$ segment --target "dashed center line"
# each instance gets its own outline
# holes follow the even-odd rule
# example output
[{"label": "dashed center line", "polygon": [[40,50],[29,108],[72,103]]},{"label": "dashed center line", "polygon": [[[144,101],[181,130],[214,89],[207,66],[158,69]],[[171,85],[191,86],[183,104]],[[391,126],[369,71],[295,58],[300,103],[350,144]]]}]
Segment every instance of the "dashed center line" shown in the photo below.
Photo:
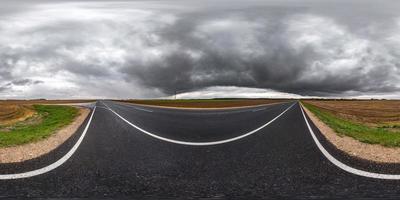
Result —
[{"label": "dashed center line", "polygon": [[261,109],[255,109],[251,111],[254,112],[265,110],[267,108],[259,108]]}]

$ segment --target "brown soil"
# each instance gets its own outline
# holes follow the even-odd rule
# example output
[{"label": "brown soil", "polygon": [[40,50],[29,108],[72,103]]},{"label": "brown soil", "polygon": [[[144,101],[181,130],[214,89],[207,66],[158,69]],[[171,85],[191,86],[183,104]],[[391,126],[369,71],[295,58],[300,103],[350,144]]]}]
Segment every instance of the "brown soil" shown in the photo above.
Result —
[{"label": "brown soil", "polygon": [[257,106],[267,104],[287,102],[289,100],[273,99],[256,99],[252,100],[248,99],[250,100],[226,100],[204,101],[179,101],[169,100],[171,101],[165,100],[160,101],[158,100],[125,100],[120,102],[122,102],[140,104],[154,106],[168,107],[183,108],[233,108],[238,107]]},{"label": "brown soil", "polygon": [[6,133],[10,131],[16,126],[22,126],[39,124],[43,121],[42,116],[39,115],[35,113],[34,115],[24,120],[13,123],[8,124],[6,125],[0,126],[0,131]]},{"label": "brown soil", "polygon": [[87,117],[91,110],[84,108],[79,108],[79,114],[74,121],[69,125],[61,129],[47,138],[43,140],[36,142],[22,145],[13,147],[0,148],[0,163],[14,163],[32,159],[40,156],[50,152],[55,149],[62,144],[75,133]]},{"label": "brown soil", "polygon": [[392,100],[354,100],[350,101],[342,100],[328,100],[324,101],[318,100],[311,100],[306,102],[328,111],[343,118],[370,126],[388,126],[388,128],[396,129],[396,125],[400,125],[400,101]]},{"label": "brown soil", "polygon": [[84,103],[88,103],[97,101],[95,100],[44,100],[38,99],[40,100],[0,100],[0,105],[15,104],[20,105],[24,105],[41,104],[67,104]]},{"label": "brown soil", "polygon": [[349,154],[349,155],[368,160],[384,163],[400,163],[400,148],[386,147],[380,145],[372,144],[368,144],[360,142],[350,137],[346,136],[340,136],[333,130],[316,117],[313,113],[308,110],[303,106],[303,108],[307,114],[320,131],[326,138],[329,141],[337,148]]},{"label": "brown soil", "polygon": [[31,107],[31,106],[24,105],[8,104],[0,104],[0,126],[7,126],[11,124],[14,124],[18,122],[23,121],[35,115],[37,113]]}]

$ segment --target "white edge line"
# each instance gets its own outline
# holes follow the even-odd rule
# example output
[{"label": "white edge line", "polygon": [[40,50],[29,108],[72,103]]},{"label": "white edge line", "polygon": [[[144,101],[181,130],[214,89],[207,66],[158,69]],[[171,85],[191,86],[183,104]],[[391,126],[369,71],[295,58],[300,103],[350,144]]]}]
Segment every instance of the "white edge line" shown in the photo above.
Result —
[{"label": "white edge line", "polygon": [[301,110],[305,121],[311,135],[314,141],[319,149],[326,158],[332,163],[341,169],[347,172],[357,175],[365,177],[379,179],[396,180],[400,180],[400,175],[392,174],[384,174],[369,172],[353,168],[341,162],[332,156],[323,146],[319,141],[316,136],[311,127],[301,105],[299,104]]},{"label": "white edge line", "polygon": [[145,130],[130,122],[124,118],[105,104],[105,103],[102,102],[107,108],[117,116],[127,123],[131,126],[148,135],[157,139],[172,143],[184,145],[198,146],[202,146],[215,145],[226,143],[241,139],[250,135],[251,135],[267,126],[273,122],[285,113],[297,103],[294,103],[281,113],[273,119],[260,127],[247,133],[236,137],[224,140],[209,142],[191,142],[176,140],[171,139],[159,136],[155,134],[149,132]]},{"label": "white edge line", "polygon": [[46,173],[55,169],[65,163],[76,151],[80,145],[84,138],[87,132],[92,120],[94,114],[96,109],[96,105],[93,110],[89,120],[83,132],[78,140],[75,144],[70,150],[68,150],[70,151],[57,161],[45,167],[35,170],[23,173],[9,174],[0,175],[0,180],[20,179],[32,177]]}]

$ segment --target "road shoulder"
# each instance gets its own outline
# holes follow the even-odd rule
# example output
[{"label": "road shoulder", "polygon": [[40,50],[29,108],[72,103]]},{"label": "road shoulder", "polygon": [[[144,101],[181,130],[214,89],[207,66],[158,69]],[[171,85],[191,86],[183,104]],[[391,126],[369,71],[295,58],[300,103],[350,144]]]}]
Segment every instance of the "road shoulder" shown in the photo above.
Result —
[{"label": "road shoulder", "polygon": [[324,123],[318,118],[313,113],[303,106],[302,107],[314,124],[320,131],[326,139],[338,149],[352,156],[363,159],[375,162],[382,163],[400,163],[400,148],[396,147],[385,147],[381,145],[375,144],[371,144],[363,143],[352,138],[347,136],[340,136],[332,129]]},{"label": "road shoulder", "polygon": [[43,140],[37,142],[25,144],[17,146],[2,148],[0,148],[0,163],[16,163],[21,162],[39,157],[46,154],[50,152],[58,147],[70,138],[78,129],[85,120],[90,113],[90,109],[86,108],[79,108],[79,114],[72,123],[61,129],[57,131],[49,137]]}]

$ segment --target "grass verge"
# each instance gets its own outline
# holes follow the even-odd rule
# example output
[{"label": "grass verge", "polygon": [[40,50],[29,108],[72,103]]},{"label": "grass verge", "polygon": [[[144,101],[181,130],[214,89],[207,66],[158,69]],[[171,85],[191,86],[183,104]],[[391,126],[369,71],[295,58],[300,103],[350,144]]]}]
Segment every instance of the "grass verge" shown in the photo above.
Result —
[{"label": "grass verge", "polygon": [[400,147],[400,132],[395,132],[389,131],[381,127],[369,127],[363,124],[344,119],[337,116],[327,110],[324,109],[311,104],[302,102],[305,107],[317,116],[320,120],[326,124],[336,132],[340,135],[344,135],[349,136],[357,140],[365,143],[374,144],[379,144],[384,146],[393,147]]},{"label": "grass verge", "polygon": [[36,120],[32,120],[28,119],[24,121],[15,124],[7,128],[7,131],[0,131],[0,147],[5,147],[18,145],[36,141],[40,140],[49,136],[59,129],[73,122],[73,121],[80,111],[76,108],[68,106],[44,105],[34,105],[33,108],[37,113]]}]

